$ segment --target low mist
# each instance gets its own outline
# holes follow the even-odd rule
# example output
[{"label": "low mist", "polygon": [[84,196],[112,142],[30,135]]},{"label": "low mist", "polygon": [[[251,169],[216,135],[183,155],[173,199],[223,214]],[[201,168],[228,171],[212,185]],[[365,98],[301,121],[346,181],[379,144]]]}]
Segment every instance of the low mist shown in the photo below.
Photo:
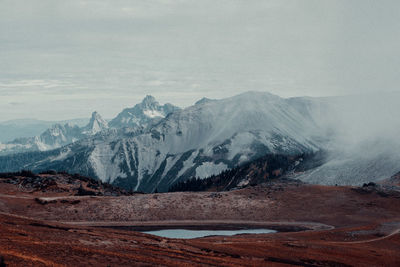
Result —
[{"label": "low mist", "polygon": [[330,184],[355,184],[370,181],[377,181],[387,178],[400,171],[400,139],[400,107],[399,103],[400,93],[383,93],[381,94],[369,94],[354,96],[319,98],[318,105],[315,115],[317,122],[325,131],[329,141],[323,145],[325,150],[328,151],[328,157],[325,164],[311,173],[305,175],[301,178],[309,182],[316,182]]}]

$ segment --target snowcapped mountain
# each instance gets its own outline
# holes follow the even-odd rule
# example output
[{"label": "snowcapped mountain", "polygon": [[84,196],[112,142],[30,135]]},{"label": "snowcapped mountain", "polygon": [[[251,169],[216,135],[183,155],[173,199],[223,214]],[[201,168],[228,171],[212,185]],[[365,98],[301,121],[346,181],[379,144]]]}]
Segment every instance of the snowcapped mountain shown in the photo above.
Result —
[{"label": "snowcapped mountain", "polygon": [[82,128],[78,126],[67,123],[65,125],[57,124],[53,125],[38,136],[25,138],[18,138],[10,142],[4,144],[0,144],[0,154],[9,154],[33,151],[45,151],[55,149],[94,135],[109,128],[108,127],[107,123],[97,112],[93,112],[92,116],[88,124]]},{"label": "snowcapped mountain", "polygon": [[82,129],[82,134],[89,136],[94,135],[109,128],[108,125],[107,121],[102,118],[99,113],[95,111],[95,112],[92,113],[91,120],[90,118],[89,124]]},{"label": "snowcapped mountain", "polygon": [[109,128],[118,130],[124,128],[128,128],[120,131],[124,136],[128,131],[135,134],[149,126],[158,122],[164,118],[169,114],[181,109],[171,104],[160,105],[153,96],[147,95],[142,102],[131,108],[124,109],[120,114],[109,123],[101,117],[98,112],[93,112],[89,123],[83,127],[74,126],[68,123],[64,125],[58,123],[53,125],[41,134],[33,137],[18,138],[12,141],[0,145],[0,155],[3,155],[35,151],[45,151],[55,149],[82,139],[90,137],[100,133],[115,135],[115,131],[108,132]]},{"label": "snowcapped mountain", "polygon": [[[23,168],[38,171],[52,169],[80,173],[129,189],[150,192],[156,190],[166,192],[171,185],[192,177],[204,178],[266,155],[278,154],[298,156],[310,152],[323,151],[325,156],[316,163],[310,162],[310,168],[294,177],[307,182],[323,184],[350,184],[355,185],[387,178],[400,171],[399,160],[400,141],[398,139],[400,132],[400,117],[392,114],[400,114],[399,95],[373,96],[367,98],[353,97],[312,98],[308,97],[283,98],[267,93],[249,92],[236,96],[219,100],[202,99],[194,105],[182,110],[177,110],[162,118],[158,116],[156,121],[151,121],[144,111],[155,110],[154,98],[146,97],[142,103],[135,106],[137,122],[141,118],[146,127],[118,128],[110,128],[89,137],[52,151],[32,153],[23,153],[0,158],[0,171],[17,171]],[[126,118],[121,115],[129,113],[122,112],[117,118]]]},{"label": "snowcapped mountain", "polygon": [[8,154],[24,152],[29,151],[44,151],[54,149],[62,146],[76,141],[82,138],[82,135],[79,127],[75,125],[67,124],[63,125],[59,124],[54,124],[53,126],[45,131],[39,136],[24,138],[18,138],[13,141],[9,142],[5,144],[0,144],[0,154]]},{"label": "snowcapped mountain", "polygon": [[66,144],[74,142],[80,139],[81,132],[79,127],[68,124],[63,125],[59,124],[54,124],[51,128],[47,130],[38,137],[34,137],[35,142],[38,146],[39,150],[43,151],[44,150],[49,150],[55,148],[60,147]]},{"label": "snowcapped mountain", "polygon": [[75,119],[64,121],[44,121],[33,119],[23,119],[11,120],[3,122],[0,122],[0,142],[6,143],[18,138],[37,136],[42,133],[53,125],[58,123],[63,125],[67,123],[80,126],[81,127],[87,124],[88,119]]},{"label": "snowcapped mountain", "polygon": [[114,128],[119,128],[128,127],[133,128],[138,126],[145,127],[157,122],[164,118],[169,114],[176,111],[181,109],[169,103],[162,105],[160,105],[153,96],[147,95],[142,102],[136,105],[132,108],[127,108],[117,115],[117,117],[110,121],[109,125]]},{"label": "snowcapped mountain", "polygon": [[[295,155],[319,150],[322,145],[319,137],[323,134],[313,110],[319,106],[307,99],[284,99],[268,93],[250,92],[222,100],[202,101],[188,108],[174,112],[143,132],[130,135],[98,136],[80,141],[50,153],[39,155],[35,161],[21,163],[21,158],[1,159],[4,163],[0,170],[12,165],[22,165],[34,170],[55,169],[63,169],[96,177],[101,180],[130,189],[149,192],[154,190],[165,191],[174,183],[194,176],[203,178],[266,154],[282,153]],[[155,101],[145,101],[139,107],[146,107]]]}]

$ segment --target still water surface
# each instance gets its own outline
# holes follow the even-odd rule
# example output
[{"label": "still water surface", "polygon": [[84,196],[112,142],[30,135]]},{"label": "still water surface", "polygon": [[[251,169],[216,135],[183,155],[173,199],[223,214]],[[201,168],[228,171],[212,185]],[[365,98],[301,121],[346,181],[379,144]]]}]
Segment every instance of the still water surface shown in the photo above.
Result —
[{"label": "still water surface", "polygon": [[231,236],[239,234],[257,234],[272,233],[276,233],[276,230],[264,229],[255,229],[233,230],[197,230],[175,229],[163,229],[165,230],[148,231],[142,232],[145,233],[150,234],[162,237],[171,238],[180,238],[185,239],[198,238],[208,236],[212,236],[216,235],[221,236]]}]

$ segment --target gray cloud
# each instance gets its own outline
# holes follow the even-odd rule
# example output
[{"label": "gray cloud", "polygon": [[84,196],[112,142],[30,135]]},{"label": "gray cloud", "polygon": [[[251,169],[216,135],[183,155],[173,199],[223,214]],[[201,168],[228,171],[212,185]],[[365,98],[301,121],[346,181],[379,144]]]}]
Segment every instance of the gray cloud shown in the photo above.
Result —
[{"label": "gray cloud", "polygon": [[[0,120],[31,116],[43,119],[63,119],[89,116],[91,110],[97,110],[109,118],[126,106],[132,106],[146,94],[153,94],[163,102],[172,102],[185,107],[203,96],[215,98],[227,96],[250,90],[265,90],[284,96],[297,96],[302,95],[321,96],[386,91],[399,91],[400,71],[400,19],[398,15],[400,5],[398,1],[348,0],[328,1],[310,0],[300,1],[278,0],[206,0],[202,1],[188,0],[143,0],[65,1],[43,0],[0,0]],[[29,103],[19,110],[8,110],[3,103],[20,102]]]}]

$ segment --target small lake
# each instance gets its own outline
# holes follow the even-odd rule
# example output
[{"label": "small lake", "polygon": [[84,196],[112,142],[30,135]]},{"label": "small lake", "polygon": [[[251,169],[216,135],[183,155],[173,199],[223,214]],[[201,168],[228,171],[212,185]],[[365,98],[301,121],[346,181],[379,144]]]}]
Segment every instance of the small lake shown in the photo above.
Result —
[{"label": "small lake", "polygon": [[143,231],[143,233],[150,234],[162,237],[171,238],[175,238],[188,239],[204,237],[209,236],[231,236],[239,234],[258,234],[275,233],[278,231],[267,229],[253,229],[231,230],[197,230],[175,229],[162,229],[164,230],[147,231]]}]

